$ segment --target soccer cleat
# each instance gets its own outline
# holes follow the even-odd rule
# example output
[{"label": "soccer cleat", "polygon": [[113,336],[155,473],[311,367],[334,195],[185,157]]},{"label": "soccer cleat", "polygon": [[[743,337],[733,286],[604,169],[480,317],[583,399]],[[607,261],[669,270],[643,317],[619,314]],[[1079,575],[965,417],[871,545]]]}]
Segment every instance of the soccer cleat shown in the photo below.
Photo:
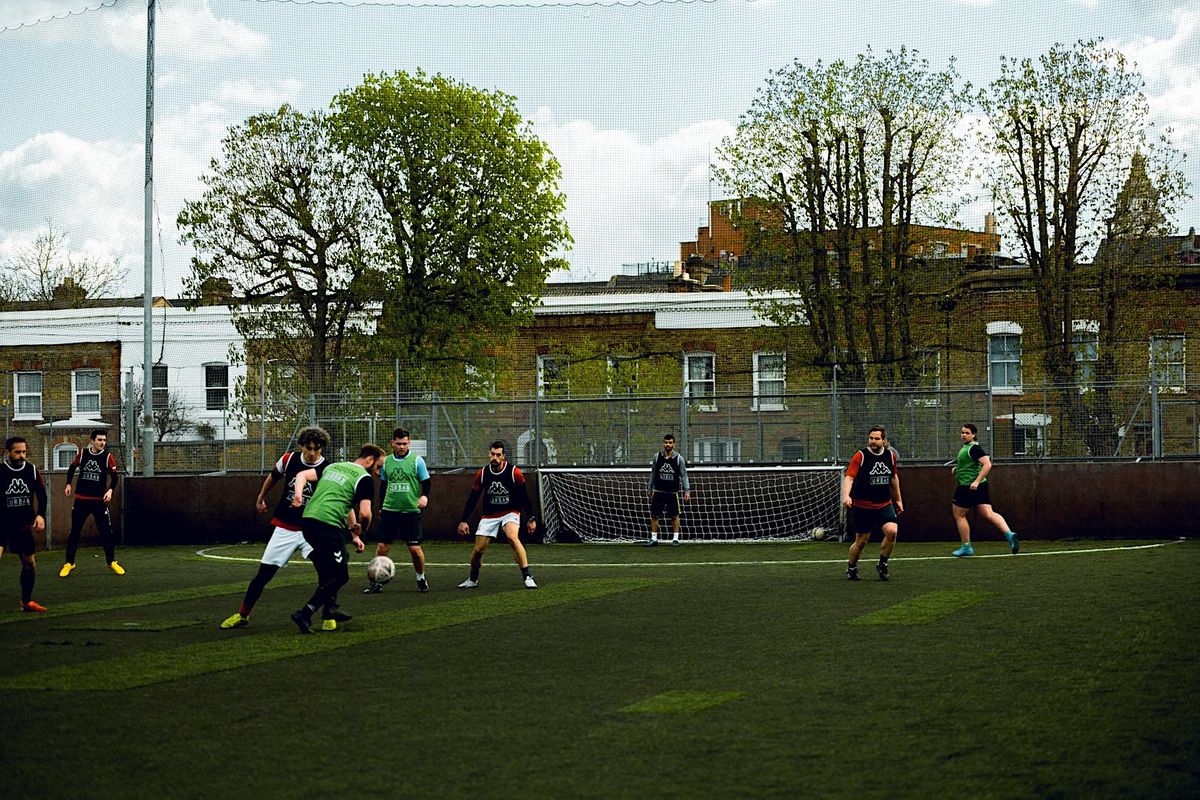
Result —
[{"label": "soccer cleat", "polygon": [[59,578],[64,578],[68,576],[77,566],[73,563],[64,563],[64,564],[59,573]]},{"label": "soccer cleat", "polygon": [[967,543],[952,552],[952,556],[957,557],[974,556],[973,544]]},{"label": "soccer cleat", "polygon": [[291,616],[291,620],[295,623],[302,634],[312,634],[311,621],[311,615],[303,609],[294,612]]},{"label": "soccer cleat", "polygon": [[538,588],[538,587],[532,576],[524,576],[524,586],[529,589],[534,589]]},{"label": "soccer cleat", "polygon": [[31,600],[30,601],[21,603],[21,611],[35,613],[45,613],[48,609],[35,601]]},{"label": "soccer cleat", "polygon": [[422,579],[417,580],[417,592],[424,593],[429,591],[428,583],[426,579],[422,578]]},{"label": "soccer cleat", "polygon": [[889,578],[888,565],[884,563],[877,563],[876,568],[880,581],[887,581]]},{"label": "soccer cleat", "polygon": [[324,609],[322,616],[325,621],[348,622],[353,616],[341,610],[336,606],[332,606]]},{"label": "soccer cleat", "polygon": [[658,545],[658,539],[651,539],[646,542],[645,546],[649,547],[653,547]]},{"label": "soccer cleat", "polygon": [[673,547],[674,546],[680,546],[682,542],[678,539],[673,539],[671,543]]},{"label": "soccer cleat", "polygon": [[336,631],[338,626],[337,620],[331,619],[327,619],[323,621],[321,628],[322,631]]},{"label": "soccer cleat", "polygon": [[117,575],[125,575],[126,571],[119,563],[114,560],[109,564],[109,568]]},{"label": "soccer cleat", "polygon": [[1009,530],[1005,535],[1010,547],[1011,553],[1015,555],[1019,552],[1020,547],[1017,533]]},{"label": "soccer cleat", "polygon": [[369,586],[364,589],[362,593],[365,594],[373,594],[382,592],[383,588],[383,584],[376,582],[372,582]]},{"label": "soccer cleat", "polygon": [[853,581],[858,581],[859,579],[858,571],[856,566],[851,566],[847,568],[846,575],[847,579]]},{"label": "soccer cleat", "polygon": [[228,629],[242,627],[248,625],[249,619],[243,616],[238,612],[223,621],[220,626],[223,629]]},{"label": "soccer cleat", "polygon": [[479,584],[478,581],[474,580],[468,578],[458,585],[457,588],[464,589],[476,588]]}]

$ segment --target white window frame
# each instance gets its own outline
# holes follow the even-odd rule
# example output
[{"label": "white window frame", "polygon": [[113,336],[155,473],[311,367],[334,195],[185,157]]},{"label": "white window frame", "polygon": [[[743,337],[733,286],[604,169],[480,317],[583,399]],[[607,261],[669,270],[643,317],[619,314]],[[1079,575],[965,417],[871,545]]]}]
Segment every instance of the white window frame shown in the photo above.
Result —
[{"label": "white window frame", "polygon": [[[1019,324],[1007,321],[987,323],[988,348],[987,361],[989,386],[993,395],[1023,395],[1022,358],[1023,352],[1022,341],[1023,329]],[[1016,340],[1015,358],[998,358],[993,351],[993,344],[1002,338]],[[996,383],[994,369],[1000,365],[1004,365],[1004,383]],[[1015,363],[1016,382],[1012,382],[1014,366]],[[1010,355],[1010,353],[1003,353],[1000,355]]]},{"label": "white window frame", "polygon": [[[212,412],[223,412],[228,409],[230,400],[229,383],[229,364],[224,362],[211,362],[202,365],[204,376],[205,398],[205,410]],[[214,368],[223,368],[225,372],[225,379],[223,385],[215,385],[210,382],[210,370]],[[217,391],[223,391],[223,404],[214,407],[211,393]]]},{"label": "white window frame", "polygon": [[[570,397],[570,386],[569,379],[566,375],[566,360],[564,356],[546,354],[537,356],[537,387],[538,397],[544,399],[562,399]],[[559,394],[557,388],[546,384],[546,378],[547,365],[553,365],[559,374],[556,379],[561,385],[563,391]],[[555,393],[551,393],[550,389],[554,389]]]},{"label": "white window frame", "polygon": [[[79,447],[71,442],[56,444],[53,450],[53,469],[56,471],[65,471],[70,467],[79,451]],[[64,463],[61,456],[68,453]]]},{"label": "white window frame", "polygon": [[[752,411],[786,411],[786,353],[775,351],[760,351],[752,354],[753,376],[753,392]],[[766,357],[779,358],[779,371],[777,376],[767,377],[762,362]],[[764,385],[778,384],[778,393],[769,393],[764,390]]]},{"label": "white window frame", "polygon": [[[101,413],[101,371],[96,368],[81,368],[72,371],[72,415],[89,418],[98,417]],[[80,389],[79,383],[81,378],[85,374],[96,376],[96,389]],[[95,400],[95,409],[81,409],[80,399],[93,396]]]},{"label": "white window frame", "polygon": [[1094,390],[1099,352],[1099,322],[1094,320],[1072,320],[1072,352],[1075,365],[1075,376],[1080,394]]},{"label": "white window frame", "polygon": [[[168,408],[170,401],[169,394],[170,390],[169,381],[169,367],[164,364],[153,364],[151,372],[151,405],[152,411],[164,410]],[[162,392],[162,400],[160,404],[157,395]],[[158,378],[161,374],[162,378],[160,387]]]},{"label": "white window frame", "polygon": [[[709,412],[717,411],[716,398],[716,382],[715,353],[707,351],[696,351],[683,354],[682,366],[685,396],[690,404],[700,411]],[[689,367],[693,359],[701,359],[707,357],[711,366],[711,375],[709,378],[691,379]],[[693,384],[707,384],[710,391],[706,394],[696,394],[693,390]],[[693,402],[693,398],[699,398],[699,402]]]},{"label": "white window frame", "polygon": [[[41,371],[24,370],[14,373],[14,420],[42,420],[44,381],[44,377]],[[22,376],[36,376],[38,385],[37,391],[21,391],[21,380]],[[21,411],[21,400],[36,397],[36,410]]]},{"label": "white window frame", "polygon": [[[719,436],[705,436],[692,439],[692,463],[741,463],[741,439]],[[713,459],[714,450],[719,446],[727,456],[732,454],[732,458]]]},{"label": "white window frame", "polygon": [[[1149,373],[1158,392],[1183,393],[1186,389],[1186,334],[1154,334],[1150,340],[1150,352]],[[1156,355],[1162,351],[1162,345],[1169,343],[1173,346],[1178,343],[1177,357],[1169,360],[1164,357],[1160,362]],[[1165,356],[1175,355],[1166,352]]]}]

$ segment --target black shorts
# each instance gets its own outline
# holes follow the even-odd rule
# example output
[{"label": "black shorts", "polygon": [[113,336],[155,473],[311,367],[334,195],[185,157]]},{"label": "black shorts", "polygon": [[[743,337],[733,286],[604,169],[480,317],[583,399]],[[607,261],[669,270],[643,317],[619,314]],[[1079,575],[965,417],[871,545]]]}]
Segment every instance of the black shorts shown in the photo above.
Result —
[{"label": "black shorts", "polygon": [[882,508],[875,509],[855,507],[851,508],[847,520],[847,526],[850,532],[857,534],[867,534],[889,522],[894,523],[898,521],[894,504],[890,503]]},{"label": "black shorts", "polygon": [[6,552],[10,552],[16,555],[30,555],[34,553],[36,548],[32,524],[16,525],[0,524],[0,547]]},{"label": "black shorts", "polygon": [[402,540],[409,546],[421,545],[423,538],[420,512],[405,512],[382,510],[380,514],[380,522],[376,537],[377,541],[390,545],[398,539]]},{"label": "black shorts", "polygon": [[325,554],[346,552],[346,541],[347,529],[333,526],[319,520],[305,517],[302,521],[302,532],[305,540],[314,550]]},{"label": "black shorts", "polygon": [[650,514],[651,518],[657,518],[663,516],[672,519],[680,515],[679,498],[678,493],[669,492],[655,491],[654,496],[651,501],[651,507]]},{"label": "black shorts", "polygon": [[972,490],[969,485],[959,485],[956,489],[952,501],[953,505],[963,508],[973,508],[980,505],[991,505],[989,485],[986,481],[978,485],[978,489]]}]

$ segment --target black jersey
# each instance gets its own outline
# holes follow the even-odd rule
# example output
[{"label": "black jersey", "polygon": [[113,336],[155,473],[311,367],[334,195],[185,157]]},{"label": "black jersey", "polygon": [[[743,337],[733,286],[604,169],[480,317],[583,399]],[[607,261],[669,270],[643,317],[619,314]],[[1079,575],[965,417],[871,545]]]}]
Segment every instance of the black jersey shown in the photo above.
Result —
[{"label": "black jersey", "polygon": [[[79,479],[75,491],[76,498],[83,500],[101,500],[108,489],[115,488],[117,480],[117,467],[115,458],[109,450],[105,449],[98,453],[93,453],[89,447],[78,453],[67,471],[67,481],[69,485],[74,478],[75,471],[79,469]],[[111,475],[111,487],[109,485]]]},{"label": "black jersey", "polygon": [[875,454],[868,448],[862,448],[852,457],[850,468],[853,472],[853,481],[850,493],[854,506],[862,508],[882,508],[892,502],[891,489],[891,482],[898,468],[898,460],[894,450],[885,447],[881,453]]},{"label": "black jersey", "polygon": [[[18,468],[4,458],[0,471],[0,491],[3,497],[3,504],[0,508],[0,518],[7,527],[30,525],[39,514],[44,516],[47,506],[47,496],[42,476],[34,465],[26,461]],[[35,497],[37,502],[36,508],[34,504]]]},{"label": "black jersey", "polygon": [[462,521],[467,521],[478,498],[482,496],[482,517],[487,518],[501,517],[511,512],[523,512],[530,514],[532,510],[526,489],[526,482],[523,474],[515,465],[506,462],[499,473],[493,472],[490,464],[482,468],[476,473],[468,500],[462,516]]},{"label": "black jersey", "polygon": [[[305,464],[300,452],[289,452],[282,455],[275,465],[271,474],[276,481],[286,481],[284,490],[280,497],[273,515],[272,524],[287,530],[300,531],[304,507],[295,507],[291,505],[294,493],[296,475],[309,469],[316,469],[318,480],[329,462],[322,456],[316,464]],[[304,505],[310,499],[315,488],[316,481],[308,481],[305,486],[303,494]]]},{"label": "black jersey", "polygon": [[677,452],[673,452],[671,457],[667,458],[660,450],[652,463],[649,488],[657,492],[677,494],[681,491],[689,492],[689,485],[684,458]]}]

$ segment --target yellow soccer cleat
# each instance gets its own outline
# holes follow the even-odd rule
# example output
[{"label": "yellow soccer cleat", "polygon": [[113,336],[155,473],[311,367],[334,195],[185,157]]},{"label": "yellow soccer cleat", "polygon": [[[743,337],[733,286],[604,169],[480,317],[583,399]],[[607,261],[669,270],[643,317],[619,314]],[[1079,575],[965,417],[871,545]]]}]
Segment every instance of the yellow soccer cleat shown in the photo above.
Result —
[{"label": "yellow soccer cleat", "polygon": [[337,630],[337,621],[333,619],[328,619],[323,621],[322,626],[322,631],[333,631]]},{"label": "yellow soccer cleat", "polygon": [[223,621],[220,626],[223,629],[228,629],[240,627],[248,625],[249,620],[238,612]]},{"label": "yellow soccer cleat", "polygon": [[109,564],[110,569],[117,575],[122,575],[126,574],[126,571],[118,562],[114,561]]},{"label": "yellow soccer cleat", "polygon": [[65,578],[75,569],[76,565],[73,563],[64,563],[59,573],[59,578]]}]

